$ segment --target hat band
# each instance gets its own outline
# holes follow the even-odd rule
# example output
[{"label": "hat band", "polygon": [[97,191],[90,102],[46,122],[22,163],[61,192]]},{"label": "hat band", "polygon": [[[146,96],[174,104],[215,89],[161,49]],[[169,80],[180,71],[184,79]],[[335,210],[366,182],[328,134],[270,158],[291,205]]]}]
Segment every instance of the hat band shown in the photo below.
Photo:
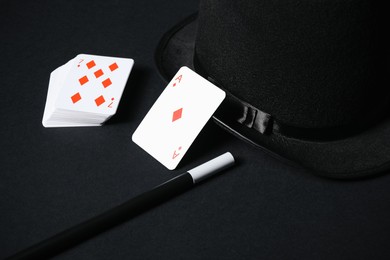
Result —
[{"label": "hat band", "polygon": [[224,88],[218,82],[218,81],[211,77],[200,63],[195,50],[193,60],[194,68],[198,73],[211,82],[222,89],[226,92],[226,97],[222,104],[218,109],[216,113],[219,115],[229,115],[229,120],[233,120],[244,126],[254,130],[263,135],[269,135],[273,134],[282,135],[289,138],[299,139],[311,141],[326,141],[342,139],[358,133],[373,125],[377,119],[376,117],[372,117],[370,122],[363,123],[363,120],[357,120],[357,123],[352,125],[345,125],[333,127],[315,128],[306,128],[293,126],[280,122],[275,117],[244,101],[235,96]]}]

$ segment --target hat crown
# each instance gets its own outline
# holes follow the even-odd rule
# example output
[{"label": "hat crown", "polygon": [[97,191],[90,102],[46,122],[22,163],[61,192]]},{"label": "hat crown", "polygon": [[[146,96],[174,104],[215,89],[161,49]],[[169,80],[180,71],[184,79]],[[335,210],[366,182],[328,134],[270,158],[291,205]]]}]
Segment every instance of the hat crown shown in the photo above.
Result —
[{"label": "hat crown", "polygon": [[387,33],[382,13],[385,8],[371,0],[327,1],[302,1],[296,0],[262,1],[250,0],[246,1],[208,0],[200,4],[195,50],[199,65],[221,86],[237,97],[270,114],[276,119],[285,124],[307,128],[335,127],[354,124],[357,120],[371,122],[373,117],[383,115],[384,108],[387,104],[390,90],[385,79],[388,73],[387,61],[389,44],[385,37]]}]

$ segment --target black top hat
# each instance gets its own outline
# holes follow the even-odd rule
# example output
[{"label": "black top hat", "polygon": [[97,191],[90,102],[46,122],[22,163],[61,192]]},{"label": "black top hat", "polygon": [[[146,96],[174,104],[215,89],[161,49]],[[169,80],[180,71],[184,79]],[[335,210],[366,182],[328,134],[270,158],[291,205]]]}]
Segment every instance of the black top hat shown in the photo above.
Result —
[{"label": "black top hat", "polygon": [[379,1],[361,0],[339,1],[303,1],[295,0],[267,1],[250,0],[246,1],[220,0],[201,1],[198,14],[194,14],[169,31],[162,39],[156,53],[156,62],[163,77],[169,80],[183,64],[191,67],[227,92],[228,96],[214,116],[216,122],[239,137],[277,156],[307,167],[324,176],[339,178],[361,177],[387,171],[390,167],[390,129],[389,106],[390,88],[388,82],[388,50],[386,10]]}]

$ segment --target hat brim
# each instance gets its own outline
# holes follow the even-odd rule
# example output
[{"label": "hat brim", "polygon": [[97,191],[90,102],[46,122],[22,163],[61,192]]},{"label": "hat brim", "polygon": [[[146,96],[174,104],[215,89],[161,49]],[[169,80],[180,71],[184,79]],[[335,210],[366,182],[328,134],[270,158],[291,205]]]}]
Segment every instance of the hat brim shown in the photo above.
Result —
[{"label": "hat brim", "polygon": [[[213,117],[216,123],[235,135],[240,138],[260,148],[270,154],[283,160],[302,166],[311,170],[318,175],[335,178],[353,178],[364,177],[387,172],[390,168],[390,119],[389,117],[371,128],[365,131],[347,138],[331,141],[320,141],[320,142],[301,140],[287,137],[276,133],[266,134],[265,135],[250,129],[229,117],[229,115],[218,110]],[[163,78],[168,81],[176,74],[180,67],[185,66],[194,69],[193,61],[197,23],[197,14],[193,14],[170,30],[162,38],[157,48],[155,56],[157,67]]]}]

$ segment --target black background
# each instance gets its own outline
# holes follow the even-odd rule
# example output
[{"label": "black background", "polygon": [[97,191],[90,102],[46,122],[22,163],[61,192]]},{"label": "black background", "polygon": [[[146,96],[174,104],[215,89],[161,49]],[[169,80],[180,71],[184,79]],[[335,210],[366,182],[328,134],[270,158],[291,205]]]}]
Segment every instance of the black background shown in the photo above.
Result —
[{"label": "black background", "polygon": [[[197,10],[198,1],[150,1],[40,1],[0,0],[0,11],[0,95],[1,99],[0,178],[0,258],[3,258],[71,226],[98,214],[215,156],[230,150],[237,158],[237,165],[233,169],[146,213],[58,255],[55,259],[388,259],[390,255],[390,174],[354,181],[339,181],[322,178],[284,164],[225,132],[212,122],[208,123],[176,170],[170,172],[131,141],[132,134],[166,84],[159,75],[154,63],[154,50],[163,34],[182,19]],[[50,72],[80,53],[134,58],[135,64],[116,115],[105,126],[99,127],[45,129],[41,124]]]}]

